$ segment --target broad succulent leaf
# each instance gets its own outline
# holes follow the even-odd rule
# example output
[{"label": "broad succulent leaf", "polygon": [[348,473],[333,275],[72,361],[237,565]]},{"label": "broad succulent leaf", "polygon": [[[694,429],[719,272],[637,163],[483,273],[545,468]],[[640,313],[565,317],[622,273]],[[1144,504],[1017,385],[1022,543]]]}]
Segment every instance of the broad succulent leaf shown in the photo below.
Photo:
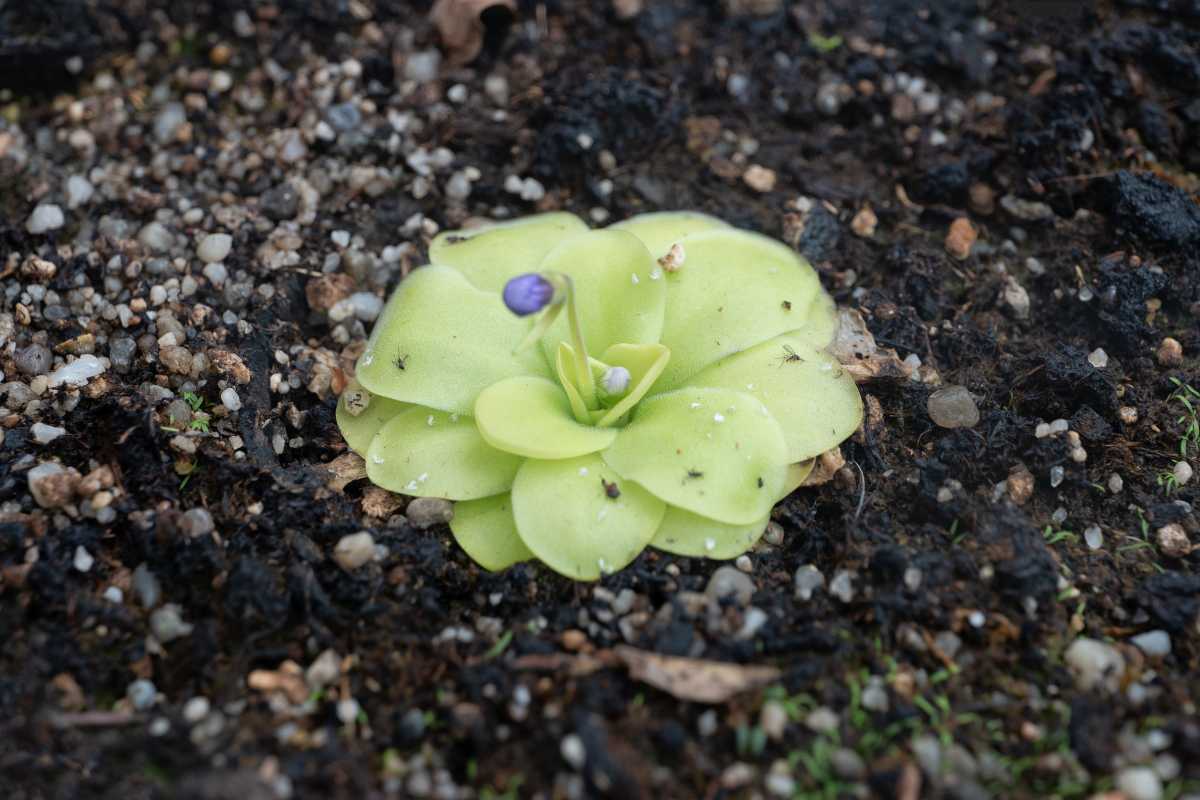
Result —
[{"label": "broad succulent leaf", "polygon": [[451,412],[470,414],[480,391],[505,377],[528,375],[550,376],[548,366],[535,347],[514,353],[531,323],[511,314],[497,295],[474,288],[458,271],[444,267],[432,266],[416,270],[403,280],[383,310],[357,366],[357,379],[373,394]]},{"label": "broad succulent leaf", "polygon": [[760,399],[783,428],[788,447],[788,461],[795,462],[812,458],[832,448],[852,434],[862,419],[862,404],[858,390],[852,379],[830,355],[812,347],[802,334],[785,334],[755,347],[723,359],[690,378],[687,385],[694,387],[720,387],[744,392]]},{"label": "broad succulent leaf", "polygon": [[508,491],[522,461],[521,457],[495,449],[484,440],[471,417],[455,415],[423,407],[414,407],[403,411],[385,424],[372,440],[365,459],[369,479],[377,485],[394,492],[415,496],[439,497],[454,500],[467,500],[491,496]]},{"label": "broad succulent leaf", "polygon": [[733,525],[696,514],[674,506],[669,506],[659,527],[650,544],[655,548],[681,556],[720,559],[734,558],[750,549],[761,537],[770,518],[766,516],[745,525]]},{"label": "broad succulent leaf", "polygon": [[455,268],[477,288],[498,294],[511,277],[536,270],[545,255],[565,240],[588,230],[587,225],[577,217],[565,212],[552,212],[474,228],[443,232],[434,238],[429,247],[430,263]]},{"label": "broad succulent leaf", "polygon": [[456,541],[474,561],[490,571],[500,571],[514,564],[534,558],[533,554],[525,545],[517,533],[511,505],[511,495],[507,493],[490,497],[457,502],[450,527]]},{"label": "broad succulent leaf", "polygon": [[520,376],[499,381],[483,391],[476,402],[475,417],[479,431],[488,443],[500,450],[529,458],[550,459],[572,458],[605,449],[616,439],[617,430],[581,424],[575,420],[567,394],[557,383],[540,377]]},{"label": "broad succulent leaf", "polygon": [[634,235],[640,239],[655,259],[663,257],[673,244],[681,241],[685,236],[702,231],[721,228],[729,228],[728,224],[718,218],[699,212],[649,212],[614,224],[608,229],[625,231]]},{"label": "broad succulent leaf", "polygon": [[336,422],[350,448],[355,452],[365,457],[371,442],[383,425],[402,411],[412,407],[411,404],[396,401],[389,398],[367,393],[369,400],[367,408],[357,415],[352,415],[346,406],[347,393],[344,393],[339,399],[335,413]]},{"label": "broad succulent leaf", "polygon": [[816,272],[791,249],[764,236],[733,229],[720,229],[696,233],[682,239],[687,255],[683,268],[667,275],[668,297],[666,316],[661,342],[671,350],[671,360],[662,376],[660,389],[667,390],[686,384],[686,379],[711,363],[783,334],[806,326],[813,298],[821,291]]},{"label": "broad succulent leaf", "polygon": [[723,522],[739,525],[749,524],[767,515],[784,485],[787,471],[787,449],[782,428],[760,401],[745,393],[724,389],[691,387],[643,399],[629,424],[623,428],[612,447],[602,453],[605,461],[616,471],[672,505]]},{"label": "broad succulent leaf", "polygon": [[595,453],[577,458],[551,461],[531,459],[525,462],[516,476],[512,491],[513,509],[516,527],[523,542],[538,558],[555,571],[577,580],[593,580],[627,565],[649,544],[661,522],[666,507],[663,502],[633,482],[624,479]]}]

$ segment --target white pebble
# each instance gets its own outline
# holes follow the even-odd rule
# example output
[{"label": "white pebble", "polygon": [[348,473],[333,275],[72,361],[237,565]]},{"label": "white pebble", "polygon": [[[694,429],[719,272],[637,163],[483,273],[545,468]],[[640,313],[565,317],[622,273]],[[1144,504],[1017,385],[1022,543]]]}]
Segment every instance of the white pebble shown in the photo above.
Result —
[{"label": "white pebble", "polygon": [[350,242],[351,236],[349,232],[345,230],[336,230],[331,233],[330,237],[332,242],[339,247],[344,248],[348,246]]},{"label": "white pebble", "polygon": [[1117,774],[1115,784],[1117,789],[1129,800],[1161,800],[1163,793],[1161,780],[1156,772],[1152,768],[1146,767],[1129,767]]},{"label": "white pebble", "polygon": [[36,207],[28,219],[26,229],[30,234],[37,235],[63,227],[65,220],[64,214],[59,206],[52,204],[44,204]]},{"label": "white pebble", "polygon": [[1094,367],[1098,369],[1102,369],[1106,367],[1108,363],[1108,354],[1101,348],[1097,348],[1089,354],[1088,359],[1089,363]]},{"label": "white pebble", "polygon": [[214,287],[222,287],[228,279],[228,273],[227,269],[223,263],[218,262],[216,263],[209,263],[204,266],[203,271],[204,275]]},{"label": "white pebble", "polygon": [[234,388],[229,387],[221,391],[220,397],[222,403],[230,412],[237,412],[242,406],[242,402],[238,393]]},{"label": "white pebble", "polygon": [[578,735],[572,733],[564,737],[560,743],[560,753],[565,762],[574,769],[578,771],[583,769],[586,762],[586,750],[582,741]]},{"label": "white pebble", "polygon": [[228,234],[218,233],[205,236],[201,241],[197,249],[197,254],[200,260],[210,264],[224,261],[232,249],[232,237]]},{"label": "white pebble", "polygon": [[335,546],[333,556],[335,561],[346,571],[352,571],[365,564],[375,556],[375,543],[371,534],[366,531],[342,537]]},{"label": "white pebble", "polygon": [[65,428],[48,425],[38,422],[31,425],[31,432],[36,443],[41,444],[48,444],[66,433]]},{"label": "white pebble", "polygon": [[48,375],[48,384],[51,389],[64,384],[71,386],[83,386],[92,378],[101,374],[106,370],[106,366],[95,355],[85,354],[74,361],[59,368]]},{"label": "white pebble", "polygon": [[73,560],[73,566],[78,572],[85,573],[89,572],[95,563],[94,557],[81,545],[75,549]]},{"label": "white pebble", "polygon": [[1103,545],[1103,538],[1101,528],[1095,524],[1085,529],[1084,534],[1085,543],[1090,550],[1099,550]]},{"label": "white pebble", "polygon": [[68,208],[74,209],[86,204],[90,201],[94,193],[94,188],[90,182],[84,177],[80,175],[73,175],[68,178],[66,186],[67,200]]},{"label": "white pebble", "polygon": [[1193,469],[1189,463],[1181,460],[1174,465],[1173,471],[1173,475],[1178,485],[1182,486],[1188,483],[1193,478]]}]

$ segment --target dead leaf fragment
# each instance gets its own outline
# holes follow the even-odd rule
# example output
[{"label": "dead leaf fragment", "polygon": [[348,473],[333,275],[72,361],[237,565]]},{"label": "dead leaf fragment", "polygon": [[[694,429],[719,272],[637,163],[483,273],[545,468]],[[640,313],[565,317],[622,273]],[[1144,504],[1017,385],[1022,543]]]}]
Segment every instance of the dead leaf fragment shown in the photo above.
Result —
[{"label": "dead leaf fragment", "polygon": [[815,461],[813,469],[801,485],[807,487],[817,486],[828,482],[845,466],[846,462],[839,446],[819,455]]},{"label": "dead leaf fragment", "polygon": [[330,462],[324,466],[329,475],[326,485],[332,490],[341,493],[350,482],[367,477],[365,462],[357,453],[348,452]]},{"label": "dead leaf fragment", "polygon": [[437,29],[451,65],[459,66],[472,62],[482,49],[485,31],[483,14],[490,9],[497,8],[508,12],[510,17],[515,16],[517,9],[515,0],[437,0],[430,12],[430,18]]},{"label": "dead leaf fragment", "polygon": [[829,351],[858,384],[874,379],[893,378],[911,379],[913,368],[900,360],[893,348],[882,349],[878,347],[860,312],[855,309],[839,308],[838,328],[833,341],[829,347]]},{"label": "dead leaf fragment", "polygon": [[361,502],[362,510],[370,517],[385,519],[400,511],[404,505],[403,499],[399,496],[380,487],[372,485],[365,490]]},{"label": "dead leaf fragment", "polygon": [[672,656],[666,656],[622,645],[615,648],[616,654],[629,670],[630,677],[666,692],[680,700],[714,704],[723,703],[739,693],[764,686],[781,678],[781,671],[774,667],[758,665],[748,665]]}]

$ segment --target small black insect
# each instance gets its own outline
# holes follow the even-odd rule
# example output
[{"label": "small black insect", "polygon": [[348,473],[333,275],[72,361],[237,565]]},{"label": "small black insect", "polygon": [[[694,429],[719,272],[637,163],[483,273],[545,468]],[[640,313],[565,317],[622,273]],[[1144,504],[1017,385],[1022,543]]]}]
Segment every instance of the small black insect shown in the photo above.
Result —
[{"label": "small black insect", "polygon": [[600,478],[606,495],[609,499],[617,499],[621,494],[616,482],[609,482],[602,478]]},{"label": "small black insect", "polygon": [[704,473],[701,471],[693,469],[689,469],[687,472],[687,478],[694,479],[703,477]]},{"label": "small black insect", "polygon": [[407,353],[403,355],[397,354],[393,360],[394,366],[401,371],[405,371],[409,356]]},{"label": "small black insect", "polygon": [[784,300],[781,305],[784,311],[790,311],[792,308],[792,304],[789,300]]},{"label": "small black insect", "polygon": [[803,363],[804,360],[798,355],[790,345],[785,344],[782,345],[783,351],[783,355],[779,357],[779,367],[786,363]]},{"label": "small black insect", "polygon": [[762,488],[764,487],[764,481],[762,477],[758,477],[757,480],[757,487],[761,489]]}]

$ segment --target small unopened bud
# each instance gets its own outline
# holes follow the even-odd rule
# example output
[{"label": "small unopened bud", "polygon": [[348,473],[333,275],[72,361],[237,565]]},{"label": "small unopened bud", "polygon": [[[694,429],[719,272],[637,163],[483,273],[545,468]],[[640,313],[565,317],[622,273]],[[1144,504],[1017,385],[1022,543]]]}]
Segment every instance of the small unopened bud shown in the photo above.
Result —
[{"label": "small unopened bud", "polygon": [[619,396],[624,394],[628,390],[631,380],[631,375],[627,368],[619,366],[608,368],[602,377],[601,381],[601,385],[606,394],[610,396]]},{"label": "small unopened bud", "polygon": [[503,301],[510,311],[519,316],[526,316],[541,310],[553,300],[555,292],[555,286],[539,273],[526,273],[510,279],[503,289]]},{"label": "small unopened bud", "polygon": [[676,242],[670,248],[666,254],[658,259],[659,265],[666,271],[670,273],[676,272],[683,266],[685,259],[685,252],[683,247],[680,243]]}]

